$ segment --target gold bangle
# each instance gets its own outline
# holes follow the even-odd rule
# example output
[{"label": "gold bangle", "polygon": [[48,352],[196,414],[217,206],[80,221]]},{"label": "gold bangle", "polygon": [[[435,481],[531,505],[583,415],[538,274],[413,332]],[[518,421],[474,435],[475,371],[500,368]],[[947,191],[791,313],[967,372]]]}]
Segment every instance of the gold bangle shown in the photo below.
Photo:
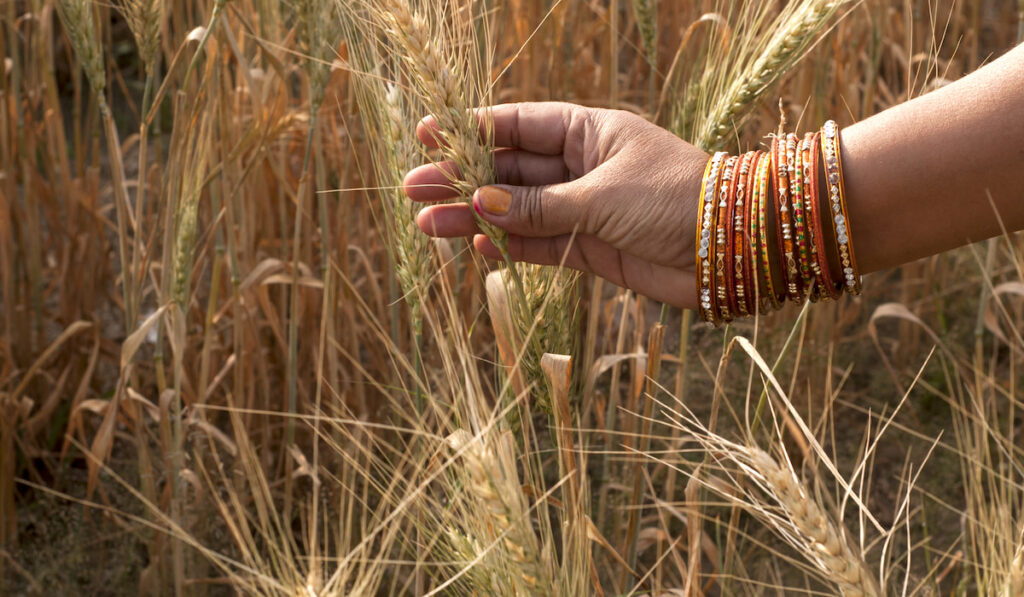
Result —
[{"label": "gold bangle", "polygon": [[846,203],[841,161],[840,135],[839,128],[834,121],[828,120],[822,130],[822,146],[828,187],[831,218],[835,235],[842,272],[846,290],[852,294],[857,295],[861,293],[862,283],[857,267],[851,237],[851,229]]}]

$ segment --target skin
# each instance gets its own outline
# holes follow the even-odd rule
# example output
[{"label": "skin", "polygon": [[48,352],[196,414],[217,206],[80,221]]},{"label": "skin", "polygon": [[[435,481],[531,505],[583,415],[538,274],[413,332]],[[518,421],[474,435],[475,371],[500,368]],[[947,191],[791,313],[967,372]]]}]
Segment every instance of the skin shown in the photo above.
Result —
[{"label": "skin", "polygon": [[[489,259],[501,258],[496,248],[479,232],[473,212],[510,232],[509,250],[511,258],[546,265],[563,265],[595,274],[651,298],[688,309],[697,305],[694,269],[697,198],[709,155],[632,113],[547,102],[499,105],[487,109],[493,121],[497,185],[476,191],[472,207],[462,204],[430,205],[421,211],[416,222],[425,233],[441,237],[473,236],[473,246]],[[892,108],[842,130],[842,159],[851,234],[860,271],[869,273],[1000,234],[1000,220],[1009,231],[1024,229],[1024,46],[1019,46],[989,65],[950,85]],[[409,198],[429,204],[455,196],[448,183],[451,164],[423,165],[406,174],[405,188]],[[434,146],[433,120],[427,117],[416,129],[419,140]],[[486,205],[508,207],[505,214],[488,213]]]}]

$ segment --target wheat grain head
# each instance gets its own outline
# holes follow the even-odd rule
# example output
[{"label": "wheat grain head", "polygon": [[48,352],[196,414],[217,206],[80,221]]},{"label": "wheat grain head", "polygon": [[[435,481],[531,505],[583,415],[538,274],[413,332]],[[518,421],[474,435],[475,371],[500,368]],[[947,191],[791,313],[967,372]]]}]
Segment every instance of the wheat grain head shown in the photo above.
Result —
[{"label": "wheat grain head", "polygon": [[161,27],[163,16],[164,4],[163,0],[115,0],[115,6],[122,14],[136,42],[145,69],[148,73],[154,68],[160,49]]},{"label": "wheat grain head", "polygon": [[806,548],[805,552],[831,582],[835,583],[844,597],[865,597],[878,596],[880,592],[863,558],[853,551],[841,529],[825,512],[814,496],[789,467],[784,467],[766,452],[757,448],[749,448],[746,456],[762,487],[782,509],[785,515],[776,519],[777,524],[791,527],[786,535],[797,539]]},{"label": "wheat grain head", "polygon": [[106,85],[106,75],[103,60],[102,51],[92,12],[92,4],[90,0],[57,0],[56,5],[57,13],[94,92],[101,95]]}]

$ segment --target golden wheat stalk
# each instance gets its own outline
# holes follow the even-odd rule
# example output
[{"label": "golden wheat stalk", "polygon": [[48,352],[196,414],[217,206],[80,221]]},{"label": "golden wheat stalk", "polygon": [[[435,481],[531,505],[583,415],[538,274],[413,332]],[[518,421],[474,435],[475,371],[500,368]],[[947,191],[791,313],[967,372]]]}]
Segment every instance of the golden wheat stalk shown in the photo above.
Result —
[{"label": "golden wheat stalk", "polygon": [[95,26],[92,9],[92,3],[88,0],[57,0],[56,5],[57,12],[73,49],[78,58],[94,92],[101,95],[106,86],[106,77],[101,46]]},{"label": "golden wheat stalk", "polygon": [[[646,59],[653,69],[657,67],[657,41],[658,37],[657,20],[657,0],[632,0],[632,6]],[[651,78],[655,77],[652,72]]]},{"label": "golden wheat stalk", "polygon": [[332,0],[297,0],[295,4],[302,41],[306,52],[305,63],[310,82],[310,105],[311,113],[316,113],[323,102],[327,84],[330,76],[332,56],[332,41],[338,34],[338,19],[335,13],[337,4]]},{"label": "golden wheat stalk", "polygon": [[877,597],[880,592],[865,562],[850,546],[841,528],[828,516],[812,494],[790,468],[781,466],[772,456],[760,449],[753,448],[746,451],[749,462],[761,485],[782,508],[785,515],[777,520],[784,527],[791,525],[791,535],[797,537],[806,549],[804,553],[814,562],[830,581],[834,582],[844,597]]},{"label": "golden wheat stalk", "polygon": [[401,187],[404,174],[417,165],[419,154],[411,135],[406,130],[412,118],[406,107],[405,97],[397,85],[389,84],[383,95],[382,105],[386,117],[382,125],[392,155],[383,160],[384,165],[382,185],[386,187],[384,206],[389,215],[387,224],[392,240],[390,246],[395,255],[396,273],[404,295],[411,308],[414,325],[419,326],[420,311],[425,293],[423,282],[432,278],[432,244],[430,238],[422,234],[415,222],[417,208],[406,196]]},{"label": "golden wheat stalk", "polygon": [[551,588],[547,567],[542,557],[538,539],[532,528],[529,509],[521,488],[513,456],[514,440],[508,433],[490,432],[487,438],[475,436],[464,430],[458,430],[447,437],[448,444],[461,457],[464,488],[474,499],[473,503],[479,505],[481,518],[476,525],[467,525],[470,535],[483,534],[472,538],[477,546],[493,544],[501,552],[502,560],[513,562],[517,573],[512,583],[517,595],[551,594]]},{"label": "golden wheat stalk", "polygon": [[341,3],[340,8],[344,34],[348,42],[349,62],[352,67],[355,96],[366,137],[370,142],[375,176],[383,214],[380,224],[387,240],[386,247],[391,257],[402,295],[410,307],[413,325],[418,336],[422,326],[421,312],[429,281],[434,275],[432,259],[435,252],[432,240],[421,232],[415,222],[418,207],[404,193],[402,184],[405,174],[425,159],[415,136],[411,134],[411,125],[426,109],[416,96],[397,83],[389,81],[382,73],[391,71],[394,60],[386,55],[376,37],[363,31],[364,8]]},{"label": "golden wheat stalk", "polygon": [[[716,149],[736,127],[757,100],[802,57],[839,10],[857,0],[805,0],[787,9],[769,27],[774,32],[762,49],[745,65],[741,64],[738,72],[730,76],[730,82],[722,91],[715,94],[706,113],[702,114],[701,125],[694,136],[695,143],[705,149]],[[743,52],[745,45],[735,40],[731,43],[736,52]]]},{"label": "golden wheat stalk", "polygon": [[[1010,568],[1007,574],[1002,593],[1002,597],[1011,597],[1024,595],[1024,542],[1017,547],[1013,560],[1010,562]],[[1021,6],[1024,7],[1024,2]]]},{"label": "golden wheat stalk", "polygon": [[[482,42],[476,31],[471,11],[456,11],[452,14],[428,14],[412,9],[406,0],[380,0],[380,9],[376,14],[387,37],[394,45],[401,69],[419,102],[436,120],[442,156],[456,165],[460,176],[451,179],[452,185],[467,203],[477,188],[494,182],[492,149],[473,106],[486,102],[485,94],[477,88],[487,77],[486,70],[478,63]],[[509,304],[516,327],[516,354],[522,358],[521,366],[538,390],[539,404],[550,412],[546,380],[539,364],[544,352],[571,353],[575,310],[573,287],[577,276],[548,268],[510,264],[505,282],[509,287]],[[506,237],[503,230],[477,217],[479,227],[505,253]],[[467,1],[462,7],[472,7]]]},{"label": "golden wheat stalk", "polygon": [[150,72],[155,65],[160,49],[161,26],[164,4],[163,0],[115,0],[114,5],[122,14],[136,42],[143,65],[147,72]]},{"label": "golden wheat stalk", "polygon": [[[385,32],[397,47],[399,58],[411,86],[437,123],[442,156],[458,167],[460,177],[450,181],[464,202],[469,202],[475,189],[494,182],[493,165],[489,141],[481,138],[479,121],[474,109],[482,97],[469,98],[467,81],[476,82],[485,74],[472,71],[473,60],[468,54],[477,48],[460,48],[454,43],[446,43],[448,35],[456,36],[460,33],[446,33],[438,30],[422,12],[413,10],[405,0],[381,0],[381,10],[377,13]],[[477,217],[480,229],[504,251],[506,235],[502,230]],[[473,40],[472,23],[456,23],[448,26],[468,28],[463,34]]]}]

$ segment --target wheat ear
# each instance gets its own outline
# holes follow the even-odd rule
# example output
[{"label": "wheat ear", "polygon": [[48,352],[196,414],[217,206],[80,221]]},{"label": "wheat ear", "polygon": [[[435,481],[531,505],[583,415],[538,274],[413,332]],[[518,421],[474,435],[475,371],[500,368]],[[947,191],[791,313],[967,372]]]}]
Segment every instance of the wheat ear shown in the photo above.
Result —
[{"label": "wheat ear", "polygon": [[632,0],[632,6],[640,36],[640,40],[647,60],[652,68],[656,68],[657,52],[657,0]]},{"label": "wheat ear", "polygon": [[1004,588],[1002,593],[1003,597],[1011,597],[1024,595],[1024,544],[1021,544],[1017,549],[1014,557],[1010,565],[1010,569],[1005,582]]},{"label": "wheat ear", "polygon": [[100,96],[106,85],[106,76],[103,60],[102,51],[95,26],[90,0],[57,0],[56,5],[58,15],[71,43],[72,47],[80,62],[93,90]]},{"label": "wheat ear", "polygon": [[160,49],[161,27],[164,4],[163,0],[115,0],[115,6],[122,14],[136,42],[145,69],[148,73],[155,65]]},{"label": "wheat ear", "polygon": [[[472,78],[472,73],[466,72],[468,60],[452,60],[451,57],[467,51],[444,47],[444,35],[436,36],[427,18],[418,11],[413,11],[403,0],[382,0],[382,19],[385,31],[400,49],[400,59],[414,89],[437,123],[442,155],[459,167],[461,179],[451,181],[463,200],[468,202],[477,188],[493,183],[493,166],[489,148],[481,140],[478,118],[463,95],[458,81],[464,77]],[[506,236],[502,230],[477,217],[478,224],[484,233],[504,249]]]},{"label": "wheat ear", "polygon": [[762,479],[765,488],[783,509],[786,515],[785,519],[799,532],[798,536],[806,545],[808,555],[838,588],[844,597],[877,597],[880,593],[863,559],[852,550],[842,531],[825,513],[811,493],[789,468],[782,467],[772,456],[762,450],[753,447],[749,455],[752,466]]},{"label": "wheat ear", "polygon": [[[472,535],[486,534],[482,537],[475,537],[477,545],[494,543],[515,565],[518,574],[513,583],[518,594],[527,595],[549,594],[551,587],[537,538],[530,523],[529,512],[519,481],[512,455],[514,441],[507,433],[492,433],[487,440],[463,430],[458,430],[447,437],[448,445],[461,455],[465,489],[482,508],[483,519],[477,528],[467,525],[477,531]],[[491,532],[482,533],[483,528]]]},{"label": "wheat ear", "polygon": [[302,42],[308,55],[305,58],[306,69],[310,80],[310,108],[313,115],[317,112],[324,100],[326,88],[330,75],[332,40],[337,36],[339,19],[335,15],[336,5],[332,0],[297,0],[295,7],[297,12]]},{"label": "wheat ear", "polygon": [[739,76],[735,77],[724,93],[719,95],[707,115],[703,127],[696,138],[697,145],[706,149],[716,148],[734,128],[736,123],[775,81],[779,79],[793,63],[800,59],[828,22],[844,4],[848,4],[851,0],[809,0],[802,3],[788,18],[784,19],[762,52]]}]

